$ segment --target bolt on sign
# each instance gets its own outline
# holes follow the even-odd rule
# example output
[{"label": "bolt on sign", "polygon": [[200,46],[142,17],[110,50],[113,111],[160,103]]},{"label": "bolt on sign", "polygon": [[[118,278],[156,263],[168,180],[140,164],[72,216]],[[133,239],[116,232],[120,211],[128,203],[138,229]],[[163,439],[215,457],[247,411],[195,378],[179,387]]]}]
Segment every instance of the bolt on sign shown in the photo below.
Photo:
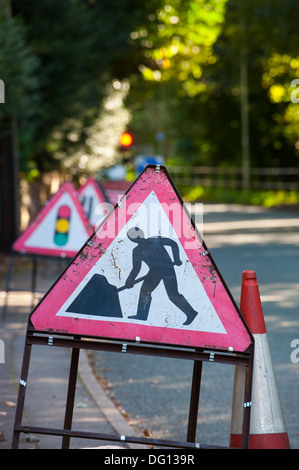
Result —
[{"label": "bolt on sign", "polygon": [[18,238],[13,245],[13,251],[21,253],[26,253],[40,255],[59,256],[71,258],[75,256],[85,242],[91,235],[92,231],[74,187],[72,183],[66,182],[60,188],[46,203],[36,217],[24,232]]},{"label": "bolt on sign", "polygon": [[189,214],[165,167],[148,165],[80,250],[60,277],[31,314],[31,322],[36,330],[69,333],[104,338],[138,341],[183,346],[214,348],[231,351],[245,351],[251,343],[251,336],[238,309],[201,236]]}]

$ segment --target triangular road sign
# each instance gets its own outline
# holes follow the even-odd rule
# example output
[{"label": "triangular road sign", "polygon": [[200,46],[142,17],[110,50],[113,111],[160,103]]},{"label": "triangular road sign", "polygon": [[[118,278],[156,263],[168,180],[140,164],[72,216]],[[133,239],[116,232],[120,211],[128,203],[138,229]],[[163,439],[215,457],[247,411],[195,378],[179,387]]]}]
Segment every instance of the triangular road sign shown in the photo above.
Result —
[{"label": "triangular road sign", "polygon": [[108,201],[103,189],[95,179],[89,178],[84,185],[81,186],[78,190],[78,196],[81,203],[83,207],[85,213],[92,227],[99,225],[99,221],[106,215],[105,205]]},{"label": "triangular road sign", "polygon": [[105,338],[158,343],[182,346],[203,347],[233,351],[245,351],[251,343],[250,333],[210,254],[201,238],[165,168],[149,165],[136,180],[117,205],[87,242],[31,315],[31,322],[36,330],[59,332]]},{"label": "triangular road sign", "polygon": [[52,256],[71,257],[75,256],[86,241],[91,236],[92,231],[76,192],[72,183],[66,182],[60,188],[46,203],[35,218],[13,244],[13,250],[17,252]]}]

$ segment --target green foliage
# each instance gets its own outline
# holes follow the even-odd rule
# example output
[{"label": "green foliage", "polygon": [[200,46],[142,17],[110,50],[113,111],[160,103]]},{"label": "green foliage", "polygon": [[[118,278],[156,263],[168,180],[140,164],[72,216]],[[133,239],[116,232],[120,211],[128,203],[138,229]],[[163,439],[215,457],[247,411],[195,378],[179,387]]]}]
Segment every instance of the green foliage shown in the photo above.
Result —
[{"label": "green foliage", "polygon": [[[240,53],[245,54],[249,85],[249,113],[251,166],[297,166],[299,153],[298,134],[298,105],[291,102],[290,97],[294,90],[291,86],[292,80],[298,78],[298,53],[296,48],[299,38],[297,23],[299,5],[290,0],[239,1],[233,0],[223,2],[191,1],[175,1],[170,8],[166,0],[151,18],[151,22],[146,30],[135,31],[133,38],[143,47],[145,58],[140,68],[146,83],[151,85],[152,96],[145,96],[142,110],[134,107],[133,124],[139,133],[142,118],[146,129],[156,125],[156,130],[163,129],[167,136],[165,155],[172,164],[241,165],[240,82]],[[159,105],[163,112],[156,114],[154,122],[149,111],[156,100],[164,103]],[[154,128],[148,138],[155,134]],[[177,20],[171,23],[170,17]],[[147,117],[144,108],[148,111]]]},{"label": "green foliage", "polygon": [[238,189],[218,188],[214,188],[198,186],[183,186],[177,185],[181,195],[186,201],[193,202],[219,202],[232,203],[256,205],[260,205],[266,207],[286,206],[291,207],[298,206],[299,202],[299,192],[294,190],[290,191],[281,190],[277,191],[245,191]]},{"label": "green foliage", "polygon": [[39,63],[28,42],[26,28],[20,19],[7,17],[5,4],[0,4],[0,75],[5,84],[5,105],[0,107],[0,119],[4,120],[10,117],[16,117],[22,121],[32,118],[38,111],[39,101],[39,82],[37,74]]},{"label": "green foliage", "polygon": [[[88,155],[91,151],[87,142],[89,137],[88,133],[101,114],[109,83],[116,78],[122,79],[138,67],[133,58],[128,61],[129,41],[129,34],[139,21],[145,21],[144,7],[140,8],[138,0],[112,0],[108,2],[77,0],[45,0],[41,2],[30,0],[12,0],[13,13],[17,20],[21,19],[28,27],[28,38],[40,65],[37,74],[39,78],[41,96],[40,107],[42,111],[39,116],[37,134],[35,138],[34,147],[30,161],[34,160],[39,170],[44,171],[60,165],[63,159],[79,151]],[[26,151],[29,139],[28,133],[21,142],[21,153],[26,153],[25,160],[29,158]],[[76,139],[71,138],[76,134]]]},{"label": "green foliage", "polygon": [[202,73],[202,68],[204,64],[216,63],[216,58],[213,53],[212,47],[220,32],[224,17],[224,7],[226,0],[217,1],[201,0],[189,0],[184,2],[179,1],[173,2],[171,6],[168,1],[162,2],[161,8],[157,9],[156,14],[151,16],[152,25],[150,31],[146,29],[132,33],[133,39],[139,39],[141,45],[145,50],[145,58],[150,61],[149,66],[141,65],[141,71],[146,80],[164,81],[175,80],[180,86],[180,94],[190,96],[194,96],[206,88],[204,82],[200,80]]},{"label": "green foliage", "polygon": [[[72,157],[96,155],[100,165],[106,162],[103,152],[97,152],[90,143],[96,132],[102,140],[116,139],[120,121],[125,126],[131,114],[130,130],[134,133],[136,152],[146,149],[162,154],[173,164],[229,166],[241,164],[240,85],[240,56],[245,57],[248,74],[251,166],[297,166],[299,157],[298,104],[292,101],[292,81],[298,79],[298,5],[292,0],[220,0],[125,0],[111,0],[107,2],[96,0],[11,0],[13,18],[8,20],[2,13],[0,36],[0,57],[1,77],[7,85],[7,103],[0,111],[16,117],[19,123],[19,141],[22,168],[32,175],[72,161],[74,169],[80,160]],[[130,90],[126,97],[127,115],[112,116],[105,108],[114,80],[129,84]],[[102,125],[109,114],[109,127],[114,129],[114,138],[103,132]],[[161,143],[156,140],[157,132],[163,132],[166,137]],[[117,141],[111,144],[114,154],[111,162],[116,159]],[[106,146],[98,141],[98,149]]]}]

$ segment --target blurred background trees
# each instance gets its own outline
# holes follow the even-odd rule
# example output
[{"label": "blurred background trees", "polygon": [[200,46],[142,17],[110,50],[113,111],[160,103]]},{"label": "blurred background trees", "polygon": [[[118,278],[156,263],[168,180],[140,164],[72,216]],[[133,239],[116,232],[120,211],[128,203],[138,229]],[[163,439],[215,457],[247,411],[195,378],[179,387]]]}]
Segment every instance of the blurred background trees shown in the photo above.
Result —
[{"label": "blurred background trees", "polygon": [[[296,90],[299,86],[298,23],[299,5],[292,0],[212,0],[108,0],[42,0],[1,0],[0,5],[0,77],[5,83],[5,104],[0,105],[1,136],[0,185],[3,189],[0,198],[2,221],[7,189],[17,188],[16,176],[20,172],[31,182],[55,168],[73,178],[85,172],[95,175],[101,169],[144,152],[163,154],[168,164],[189,165],[268,167],[298,166],[299,148],[299,111]],[[135,139],[130,153],[121,152],[118,139],[123,130],[129,130]]]}]

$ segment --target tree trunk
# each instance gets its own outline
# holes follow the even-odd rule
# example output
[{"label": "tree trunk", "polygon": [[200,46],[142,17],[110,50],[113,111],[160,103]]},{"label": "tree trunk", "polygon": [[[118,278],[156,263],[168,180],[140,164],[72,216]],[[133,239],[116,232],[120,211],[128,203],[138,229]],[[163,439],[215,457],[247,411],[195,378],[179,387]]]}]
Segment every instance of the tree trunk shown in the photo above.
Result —
[{"label": "tree trunk", "polygon": [[15,122],[11,119],[7,119],[1,124],[0,147],[0,251],[6,253],[10,251],[12,244],[18,235],[19,225],[19,187],[18,164],[17,152],[15,144],[17,140],[16,135],[16,127]]}]

